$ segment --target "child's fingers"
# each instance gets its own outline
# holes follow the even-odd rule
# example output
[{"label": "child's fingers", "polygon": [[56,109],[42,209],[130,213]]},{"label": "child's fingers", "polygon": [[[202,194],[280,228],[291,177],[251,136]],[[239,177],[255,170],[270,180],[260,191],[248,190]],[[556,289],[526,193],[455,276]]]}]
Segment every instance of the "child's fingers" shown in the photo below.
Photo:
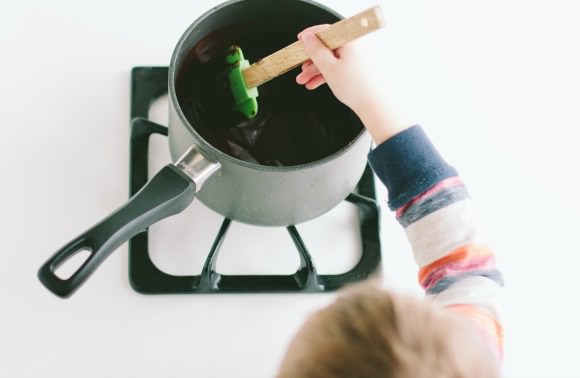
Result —
[{"label": "child's fingers", "polygon": [[296,38],[301,39],[302,34],[305,32],[309,32],[316,33],[329,27],[331,25],[329,24],[319,24],[321,25],[316,25],[309,27],[305,29],[296,36],[298,37]]},{"label": "child's fingers", "polygon": [[322,75],[318,75],[313,78],[308,82],[305,85],[306,88],[310,90],[313,90],[326,83],[326,82],[323,76]]},{"label": "child's fingers", "polygon": [[321,74],[321,73],[316,65],[312,62],[309,62],[311,63],[304,66],[306,67],[303,67],[303,72],[311,76],[315,76]]},{"label": "child's fingers", "polygon": [[302,72],[296,76],[296,82],[299,84],[304,84],[311,80],[313,78],[321,74],[317,67],[312,63],[308,64],[309,63],[305,63],[302,67]]},{"label": "child's fingers", "polygon": [[320,41],[316,35],[311,32],[304,31],[300,37],[303,42],[305,51],[309,55],[311,60],[315,63],[319,70],[324,71],[330,67],[337,59],[331,50],[330,50]]},{"label": "child's fingers", "polygon": [[308,81],[306,77],[301,73],[300,74],[296,76],[296,83],[302,85],[306,84]]},{"label": "child's fingers", "polygon": [[339,59],[340,59],[344,56],[356,56],[360,55],[359,50],[358,41],[354,41],[354,42],[349,43],[338,48],[333,51],[334,55]]}]

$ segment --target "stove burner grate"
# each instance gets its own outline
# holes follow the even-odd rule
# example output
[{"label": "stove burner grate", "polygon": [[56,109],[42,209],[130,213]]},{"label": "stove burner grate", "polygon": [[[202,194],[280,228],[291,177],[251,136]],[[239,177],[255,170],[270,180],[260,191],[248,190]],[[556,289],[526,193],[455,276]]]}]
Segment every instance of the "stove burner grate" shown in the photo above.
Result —
[{"label": "stove burner grate", "polygon": [[[227,275],[218,273],[215,269],[219,250],[232,221],[225,217],[203,267],[201,274],[190,276],[178,276],[167,274],[156,267],[149,255],[148,238],[148,230],[144,230],[129,241],[129,276],[132,287],[138,292],[147,294],[199,293],[250,292],[319,292],[335,290],[347,284],[363,280],[378,272],[381,265],[381,249],[379,233],[379,209],[376,199],[372,172],[368,165],[357,187],[357,193],[351,193],[345,200],[355,205],[358,209],[362,247],[361,259],[351,270],[340,274],[319,274],[306,247],[295,226],[286,227],[298,251],[300,263],[296,273],[288,275]],[[168,67],[135,67],[132,71],[131,107],[130,168],[130,196],[134,195],[148,180],[148,162],[149,138],[153,133],[167,136],[168,128],[147,120],[150,105],[157,98],[167,93]]]}]

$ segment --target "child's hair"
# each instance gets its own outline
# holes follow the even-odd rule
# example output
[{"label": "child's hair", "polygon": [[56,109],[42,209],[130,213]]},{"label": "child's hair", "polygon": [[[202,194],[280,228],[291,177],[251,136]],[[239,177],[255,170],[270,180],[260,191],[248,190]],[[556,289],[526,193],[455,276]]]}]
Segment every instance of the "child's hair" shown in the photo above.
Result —
[{"label": "child's hair", "polygon": [[451,314],[449,310],[435,308],[431,303],[391,294],[372,284],[363,284],[349,290],[334,303],[318,312],[306,322],[291,344],[278,376],[280,378],[378,377],[401,378],[464,378],[493,378],[498,376],[498,368],[490,352],[486,350],[480,338],[463,319]]}]

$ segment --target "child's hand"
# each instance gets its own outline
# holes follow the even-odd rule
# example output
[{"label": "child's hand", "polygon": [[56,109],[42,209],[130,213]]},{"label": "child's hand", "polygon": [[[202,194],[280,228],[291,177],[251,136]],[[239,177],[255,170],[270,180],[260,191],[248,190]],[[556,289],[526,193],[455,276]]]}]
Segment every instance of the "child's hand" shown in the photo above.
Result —
[{"label": "child's hand", "polygon": [[401,131],[410,126],[395,118],[388,107],[383,82],[378,79],[379,71],[370,64],[372,59],[369,53],[368,57],[352,42],[331,52],[316,36],[315,33],[329,27],[329,25],[318,25],[306,29],[297,35],[302,40],[306,51],[311,59],[302,65],[302,71],[296,78],[297,83],[303,85],[308,89],[313,90],[326,82],[337,99],[349,107],[356,113],[370,133],[377,144],[381,143]]},{"label": "child's hand", "polygon": [[326,82],[337,98],[356,112],[362,111],[367,102],[376,101],[377,91],[376,84],[372,82],[372,75],[362,53],[358,51],[355,43],[350,43],[331,52],[316,36],[315,33],[328,28],[330,25],[318,25],[306,29],[297,35],[302,40],[306,51],[311,59],[302,65],[302,71],[296,78],[297,83],[303,85],[310,90],[315,89]]}]

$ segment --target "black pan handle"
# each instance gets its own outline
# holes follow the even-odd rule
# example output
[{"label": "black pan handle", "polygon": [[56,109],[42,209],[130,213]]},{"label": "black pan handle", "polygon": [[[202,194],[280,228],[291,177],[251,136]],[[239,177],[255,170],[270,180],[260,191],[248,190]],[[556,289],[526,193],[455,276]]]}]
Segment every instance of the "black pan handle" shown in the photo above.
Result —
[{"label": "black pan handle", "polygon": [[[193,179],[176,166],[169,164],[160,171],[138,192],[124,205],[102,221],[70,242],[59,250],[39,269],[38,276],[41,282],[52,292],[58,296],[65,298],[74,293],[90,276],[106,258],[120,246],[138,233],[160,220],[167,217],[178,213],[185,209],[194,199],[196,191],[196,185]],[[78,269],[67,279],[61,279],[54,273],[67,259],[82,251],[89,251],[90,255]]]}]

